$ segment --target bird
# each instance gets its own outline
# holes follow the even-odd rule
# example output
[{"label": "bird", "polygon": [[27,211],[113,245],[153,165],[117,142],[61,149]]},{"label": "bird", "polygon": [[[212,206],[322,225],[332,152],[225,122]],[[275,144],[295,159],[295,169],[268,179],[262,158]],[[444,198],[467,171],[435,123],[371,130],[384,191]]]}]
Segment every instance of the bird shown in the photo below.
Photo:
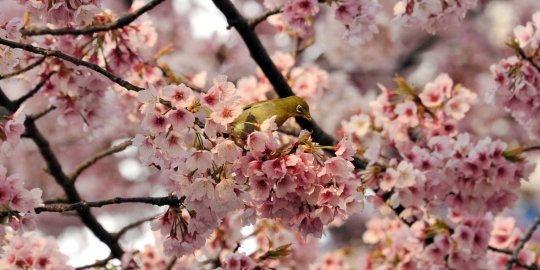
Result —
[{"label": "bird", "polygon": [[309,110],[309,106],[305,100],[297,96],[289,96],[289,97],[277,99],[260,101],[248,105],[243,108],[243,112],[232,122],[232,126],[231,133],[245,140],[249,134],[259,129],[259,125],[273,116],[276,116],[275,123],[279,129],[290,117],[301,117],[306,119],[311,122],[312,118]]}]

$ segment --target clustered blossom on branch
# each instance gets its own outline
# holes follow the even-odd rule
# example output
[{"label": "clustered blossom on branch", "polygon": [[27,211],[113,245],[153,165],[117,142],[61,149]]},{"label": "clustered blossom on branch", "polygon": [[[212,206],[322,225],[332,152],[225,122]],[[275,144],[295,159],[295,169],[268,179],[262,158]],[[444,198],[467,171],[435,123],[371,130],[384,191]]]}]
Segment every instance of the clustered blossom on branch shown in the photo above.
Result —
[{"label": "clustered blossom on branch", "polygon": [[540,70],[538,49],[540,46],[540,12],[536,12],[533,16],[533,24],[527,22],[526,26],[518,26],[514,28],[514,40],[509,44],[519,55],[509,57],[490,67],[495,85],[485,98],[489,102],[502,106],[509,111],[512,115],[524,128],[528,133],[531,138],[536,139],[540,138],[540,123],[534,116],[540,114]]},{"label": "clustered blossom on branch", "polygon": [[[35,214],[34,208],[42,205],[42,190],[38,188],[30,190],[24,188],[24,183],[17,174],[7,175],[7,170],[4,166],[0,164],[0,203],[2,210],[8,211],[8,223],[13,230],[23,232],[33,231],[36,227],[35,221],[37,217]],[[5,228],[0,225],[0,236],[5,236]]]},{"label": "clustered blossom on branch", "polygon": [[[193,252],[175,260],[172,269],[198,269],[210,267],[220,269],[274,269],[289,268],[308,269],[318,256],[313,250],[320,248],[318,239],[311,237],[304,238],[300,233],[284,225],[280,220],[261,220],[253,226],[253,232],[247,235],[242,233],[243,223],[243,210],[228,213],[221,221],[221,224],[216,228],[208,239],[206,245]],[[147,245],[139,251],[135,250],[126,252],[122,258],[122,267],[127,268],[131,267],[152,270],[163,269],[168,263],[163,244],[164,239],[159,232],[154,232],[155,246]],[[249,256],[238,248],[246,246],[249,251]],[[253,245],[245,245],[248,240]]]},{"label": "clustered blossom on branch", "polygon": [[352,45],[364,44],[366,42],[372,39],[374,35],[380,33],[376,23],[376,13],[382,7],[377,0],[350,0],[342,2],[337,2],[339,6],[337,8],[335,12],[335,18],[345,25],[346,30],[343,35],[343,39],[347,41]]},{"label": "clustered blossom on branch", "polygon": [[[345,31],[343,34],[343,38],[353,45],[362,44],[372,39],[374,34],[378,34],[379,32],[376,22],[376,13],[382,7],[377,0],[348,0],[344,1],[335,1],[337,7],[335,11],[335,19],[341,22],[345,27]],[[283,14],[277,15],[270,18],[268,21],[278,28],[278,32],[284,32],[288,28],[296,35],[305,36],[315,17],[319,12],[320,8],[317,0],[265,0],[264,4],[266,8],[271,9],[283,7]]]},{"label": "clustered blossom on branch", "polygon": [[3,252],[0,256],[0,269],[38,269],[71,270],[75,268],[67,265],[68,257],[65,255],[59,252],[59,248],[54,238],[52,237],[40,237],[29,234],[24,234],[23,236],[15,235],[7,238],[7,244],[2,246],[3,248]]},{"label": "clustered blossom on branch", "polygon": [[[45,67],[31,72],[37,72],[36,76],[46,81],[45,86],[38,90],[45,96],[49,98],[49,106],[54,106],[60,113],[58,121],[61,126],[83,126],[84,130],[96,131],[104,128],[116,109],[130,111],[131,107],[125,106],[121,103],[126,101],[111,99],[112,94],[126,97],[126,90],[116,86],[112,87],[112,82],[100,74],[85,67],[77,66],[70,62],[62,60],[49,58],[45,63]],[[67,35],[55,37],[37,38],[26,37],[27,40],[35,42],[39,46],[61,51],[64,53],[101,66],[118,76],[123,76],[132,81],[140,81],[144,80],[148,83],[156,82],[161,76],[159,69],[145,64],[144,53],[155,44],[157,37],[156,32],[148,15],[144,14],[138,18],[128,26],[102,34],[80,36],[72,35]],[[34,58],[31,54],[18,49],[12,49],[6,46],[0,46],[0,73],[5,74],[31,64]],[[67,10],[62,16],[72,16],[80,13],[68,10],[75,7],[63,1],[59,1],[51,5],[44,3],[34,7],[34,1],[21,1],[27,5],[40,10],[49,8],[56,11],[43,13],[41,18],[45,19],[62,10]],[[0,29],[0,37],[6,37],[16,41],[22,39],[18,29],[23,26],[21,18],[13,18]],[[115,20],[115,15],[110,13],[92,14],[98,24],[111,22]],[[143,5],[144,1],[135,1],[130,11],[138,9]],[[79,6],[79,10],[97,3],[87,0],[87,5]],[[116,88],[116,93],[111,90]],[[0,15],[0,26],[2,21]]]},{"label": "clustered blossom on branch", "polygon": [[25,131],[24,122],[26,117],[23,111],[23,107],[20,107],[15,113],[10,116],[0,115],[0,153],[3,155],[10,155],[13,149],[21,143],[21,134]]},{"label": "clustered blossom on branch", "polygon": [[[364,269],[373,269],[377,264],[400,267],[421,267],[437,263],[441,269],[485,269],[488,262],[485,256],[490,236],[492,216],[498,214],[505,208],[513,208],[518,197],[515,193],[520,186],[520,180],[527,177],[534,168],[534,164],[524,161],[520,152],[509,151],[506,143],[488,137],[475,143],[468,133],[460,133],[457,129],[457,121],[463,118],[476,98],[475,94],[460,85],[454,85],[448,75],[442,74],[426,85],[420,94],[400,78],[396,79],[400,88],[392,91],[381,86],[383,92],[370,105],[372,112],[353,116],[342,124],[344,133],[356,139],[364,155],[370,162],[362,177],[368,188],[375,190],[375,195],[367,197],[384,216],[397,212],[401,219],[412,225],[411,229],[400,220],[371,220],[368,224],[368,231],[364,236],[364,242],[372,244],[380,243],[379,250],[365,257]],[[441,207],[447,208],[448,221],[441,220]]]},{"label": "clustered blossom on branch", "polygon": [[[248,135],[246,144],[236,141],[233,133],[226,139],[221,134],[230,132],[229,125],[241,112],[241,97],[236,94],[236,87],[226,80],[227,76],[218,76],[207,93],[198,95],[184,85],[170,85],[162,89],[151,88],[139,93],[139,101],[144,103],[140,110],[146,115],[142,125],[151,134],[135,136],[134,145],[138,146],[144,163],[161,169],[163,181],[168,191],[184,199],[182,206],[169,208],[165,214],[153,222],[153,230],[160,230],[167,239],[164,244],[166,254],[174,254],[178,257],[191,253],[205,244],[206,240],[228,212],[243,209],[243,225],[252,224],[259,218],[279,218],[287,225],[298,230],[305,236],[309,234],[320,237],[323,229],[337,217],[344,217],[363,210],[363,195],[360,191],[361,185],[353,173],[353,166],[350,161],[355,151],[354,145],[344,139],[337,147],[339,155],[331,158],[324,155],[320,147],[312,141],[309,133],[303,131],[297,140],[285,145],[280,143],[273,117],[260,124],[259,130]],[[177,107],[168,107],[157,101],[161,99],[168,101]]]},{"label": "clustered blossom on branch", "polygon": [[429,32],[434,34],[437,30],[441,30],[456,24],[465,17],[467,11],[477,4],[477,0],[399,0],[394,7],[395,20],[405,26],[410,26],[419,27]]},{"label": "clustered blossom on branch", "polygon": [[[418,221],[410,227],[397,220],[374,218],[367,223],[367,230],[363,235],[364,242],[375,245],[375,250],[361,256],[359,269],[374,269],[378,267],[394,267],[398,269],[423,269],[427,267],[431,269],[461,269],[465,270],[488,269],[505,269],[510,255],[499,252],[488,250],[488,246],[504,250],[512,250],[523,236],[522,232],[516,227],[514,218],[493,217],[486,215],[485,217],[457,219],[449,222],[445,222],[441,220],[423,221]],[[519,260],[528,265],[534,262],[534,247],[529,245],[519,253]]]},{"label": "clustered blossom on branch", "polygon": [[[236,269],[307,269],[314,262],[313,269],[349,269],[344,251],[318,256],[319,240],[325,229],[339,224],[364,208],[364,189],[375,193],[367,198],[381,214],[396,218],[370,219],[363,237],[365,243],[374,245],[374,250],[360,256],[358,269],[501,269],[513,263],[530,265],[540,262],[532,243],[521,246],[528,239],[515,224],[515,219],[500,216],[503,209],[515,207],[520,180],[527,178],[533,168],[521,149],[511,150],[506,143],[489,137],[476,138],[457,129],[477,97],[473,92],[453,82],[447,74],[441,74],[419,92],[399,77],[396,91],[382,87],[382,93],[370,103],[371,111],[361,111],[343,122],[339,131],[343,138],[336,146],[319,146],[305,129],[296,137],[279,133],[273,117],[256,124],[257,130],[244,139],[231,131],[230,125],[242,112],[242,105],[274,97],[273,87],[261,68],[253,75],[241,78],[236,86],[225,76],[217,76],[208,91],[203,91],[206,79],[205,70],[188,82],[171,84],[175,76],[167,64],[157,62],[159,58],[176,50],[190,54],[190,49],[175,46],[152,48],[157,42],[156,28],[145,13],[126,26],[86,35],[43,35],[35,38],[28,33],[47,23],[51,29],[90,28],[115,22],[118,16],[102,8],[99,0],[55,1],[17,0],[29,13],[21,18],[0,12],[0,38],[57,52],[97,65],[93,67],[45,53],[38,55],[4,45],[0,46],[0,76],[18,78],[26,83],[40,78],[38,86],[13,102],[16,112],[0,116],[0,157],[18,148],[27,123],[27,136],[35,140],[46,161],[58,166],[50,173],[60,185],[73,185],[76,176],[64,175],[61,169],[72,165],[55,155],[57,145],[35,132],[34,116],[25,116],[21,103],[34,95],[47,98],[38,106],[58,112],[58,123],[70,132],[80,125],[102,143],[107,139],[96,137],[116,117],[132,125],[109,131],[132,135],[135,127],[139,132],[132,141],[139,148],[140,162],[159,171],[159,179],[170,196],[178,197],[151,225],[157,247],[148,245],[139,251],[126,247],[118,240],[131,225],[114,234],[105,230],[99,233],[100,223],[86,224],[111,250],[111,258],[121,258],[121,267],[127,269],[195,269],[199,268]],[[275,52],[271,58],[294,92],[314,106],[332,87],[329,73],[315,64],[304,62],[300,54],[315,41],[309,29],[326,3],[331,9],[324,11],[345,26],[343,38],[352,44],[363,44],[379,33],[381,6],[377,0],[264,0],[265,7],[282,12],[267,19],[281,32],[300,38],[293,53]],[[34,208],[42,204],[40,188],[26,190],[18,174],[8,175],[6,168],[0,164],[0,204],[5,218],[0,230],[1,239],[0,269],[71,269],[52,238],[41,238],[26,233],[36,229]],[[535,13],[531,22],[514,29],[515,40],[510,44],[518,55],[491,67],[498,88],[490,97],[508,109],[535,138],[540,138],[540,125],[532,116],[538,114],[540,13]],[[477,0],[399,0],[394,9],[395,21],[403,25],[420,27],[431,33],[459,22]],[[229,63],[232,45],[217,52],[221,68]],[[355,171],[351,160],[361,157],[369,162],[365,171]],[[241,251],[247,239],[255,239],[255,252]],[[378,50],[371,57],[390,66]],[[129,13],[143,7],[143,1],[134,1]],[[254,233],[242,235],[242,227],[253,225]],[[320,63],[338,61],[326,53]],[[517,258],[510,258],[509,251],[518,250]],[[323,149],[332,150],[336,156],[327,156]],[[199,57],[215,58],[207,51]],[[198,70],[207,68],[207,64],[200,64]],[[161,24],[157,30],[167,32]]]},{"label": "clustered blossom on branch", "polygon": [[32,17],[57,26],[82,25],[90,24],[92,22],[94,15],[99,13],[101,8],[101,0],[64,1],[57,1],[47,0],[43,1],[23,0],[17,0],[18,3],[25,6],[32,16]]}]

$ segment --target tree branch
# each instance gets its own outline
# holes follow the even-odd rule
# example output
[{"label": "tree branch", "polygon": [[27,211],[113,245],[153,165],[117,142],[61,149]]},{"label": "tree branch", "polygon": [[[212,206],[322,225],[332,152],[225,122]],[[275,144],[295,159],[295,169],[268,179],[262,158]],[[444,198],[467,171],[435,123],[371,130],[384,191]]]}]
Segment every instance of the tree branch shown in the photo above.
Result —
[{"label": "tree branch", "polygon": [[524,236],[518,243],[518,244],[512,253],[512,255],[506,266],[506,270],[510,270],[514,264],[517,264],[522,267],[529,269],[538,269],[538,268],[534,263],[530,266],[525,265],[520,262],[518,258],[518,255],[521,250],[524,246],[527,241],[529,241],[532,236],[533,233],[536,229],[540,223],[540,215],[538,215],[533,222],[533,223]]},{"label": "tree branch", "polygon": [[531,146],[524,149],[523,148],[523,152],[533,151],[536,150],[540,150],[540,145],[534,145],[536,146]]},{"label": "tree branch", "polygon": [[132,141],[128,140],[118,145],[112,147],[108,149],[102,151],[89,158],[80,164],[73,172],[68,175],[68,177],[71,181],[75,181],[78,176],[86,169],[95,163],[99,160],[107,156],[121,151],[125,149],[129,146],[132,145]]},{"label": "tree branch", "polygon": [[51,77],[53,75],[57,72],[53,71],[47,75],[45,79],[44,79],[39,83],[31,90],[26,94],[15,100],[13,102],[16,107],[18,107],[28,99],[38,92],[47,82]]},{"label": "tree branch", "polygon": [[248,20],[248,26],[252,29],[254,29],[257,25],[265,20],[269,17],[271,16],[282,12],[281,9],[283,7],[278,7],[278,8],[271,10],[268,11],[255,18],[251,19]]},{"label": "tree branch", "polygon": [[96,263],[91,264],[75,268],[77,270],[82,270],[96,267],[100,267],[104,266],[113,258],[111,253],[106,259],[102,260],[96,261]]},{"label": "tree branch", "polygon": [[490,250],[496,252],[502,253],[510,255],[512,254],[512,251],[499,249],[491,246],[488,246],[488,250]]},{"label": "tree branch", "polygon": [[177,257],[176,256],[172,256],[171,258],[165,267],[164,270],[171,270],[175,263],[176,263],[177,259]]},{"label": "tree branch", "polygon": [[[234,27],[238,32],[244,41],[253,59],[261,69],[272,85],[278,95],[282,98],[294,95],[294,93],[284,77],[272,61],[255,32],[249,25],[247,20],[243,17],[235,7],[230,0],[212,0],[216,6],[225,16],[230,27]],[[336,145],[336,140],[332,136],[324,132],[315,122],[311,122],[297,116],[296,120],[303,129],[311,130],[313,140],[322,145]],[[367,162],[355,158],[353,162],[356,169],[365,169]]]},{"label": "tree branch", "polygon": [[46,56],[54,56],[72,63],[78,66],[84,66],[97,72],[107,77],[112,81],[125,88],[129,90],[138,91],[146,90],[136,86],[128,82],[100,67],[99,65],[84,61],[63,53],[57,50],[51,50],[33,46],[29,44],[23,44],[0,38],[0,44],[8,46],[14,48],[18,48],[30,52]]},{"label": "tree branch", "polygon": [[118,240],[129,230],[138,226],[148,221],[151,221],[155,219],[157,217],[150,217],[132,223],[122,228],[118,233],[114,234],[114,237]]},{"label": "tree branch", "polygon": [[48,108],[41,112],[31,115],[30,118],[34,120],[37,120],[50,112],[55,109],[57,108],[54,106],[52,106]]},{"label": "tree branch", "polygon": [[9,74],[4,75],[0,75],[0,80],[8,78],[21,74],[30,70],[40,65],[40,64],[44,62],[47,57],[48,56],[43,56],[42,58],[24,68]]},{"label": "tree branch", "polygon": [[177,75],[173,74],[176,73],[167,65],[166,64],[162,66],[162,64],[158,63],[155,60],[153,61],[146,62],[146,64],[159,68],[165,78],[176,84],[180,84],[182,83],[193,90],[194,91],[201,93],[206,93],[207,91],[206,90],[195,85],[182,75],[181,74]]},{"label": "tree branch", "polygon": [[[35,120],[31,118],[27,117],[24,124],[25,126],[25,134],[33,140],[47,165],[47,170],[54,178],[57,183],[61,186],[65,193],[69,202],[75,204],[80,203],[82,200],[74,185],[63,171],[61,166],[56,156],[52,150],[49,143],[40,132],[35,124]],[[110,248],[113,257],[120,258],[124,252],[118,243],[109,232],[108,233],[92,214],[88,208],[81,207],[76,209],[82,222],[93,232],[96,237]],[[0,106],[3,106],[12,112],[16,112],[17,108],[15,105],[0,89]]]},{"label": "tree branch", "polygon": [[159,4],[166,0],[153,0],[148,3],[139,9],[134,12],[130,13],[119,18],[114,22],[85,28],[81,29],[65,28],[61,29],[41,28],[27,29],[20,29],[20,32],[24,35],[29,36],[44,35],[48,34],[53,35],[84,35],[108,31],[121,28],[128,25],[135,20],[141,15],[146,12],[152,9]]},{"label": "tree branch", "polygon": [[116,204],[131,203],[139,203],[150,204],[158,206],[162,206],[166,205],[175,206],[181,204],[181,199],[174,196],[168,197],[141,197],[125,198],[117,197],[112,199],[100,201],[92,202],[82,201],[77,203],[73,203],[68,205],[50,205],[39,207],[37,207],[34,209],[37,214],[44,212],[55,212],[62,213],[67,211],[82,210],[87,210],[90,208],[100,208],[103,206]]}]

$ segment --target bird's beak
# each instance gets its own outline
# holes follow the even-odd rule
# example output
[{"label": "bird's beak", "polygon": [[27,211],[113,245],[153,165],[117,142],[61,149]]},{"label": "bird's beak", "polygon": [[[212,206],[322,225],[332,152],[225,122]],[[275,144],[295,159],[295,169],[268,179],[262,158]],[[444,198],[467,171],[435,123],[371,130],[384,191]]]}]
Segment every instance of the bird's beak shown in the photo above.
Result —
[{"label": "bird's beak", "polygon": [[313,120],[311,116],[312,115],[305,115],[304,118],[311,122],[313,122]]}]

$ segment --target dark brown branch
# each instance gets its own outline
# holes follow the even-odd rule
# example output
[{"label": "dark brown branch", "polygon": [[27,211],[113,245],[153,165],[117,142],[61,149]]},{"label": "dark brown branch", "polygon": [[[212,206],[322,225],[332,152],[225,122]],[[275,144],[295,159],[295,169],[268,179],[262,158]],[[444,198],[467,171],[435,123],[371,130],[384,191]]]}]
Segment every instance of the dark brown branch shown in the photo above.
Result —
[{"label": "dark brown branch", "polygon": [[[37,146],[39,151],[47,165],[47,171],[53,176],[55,180],[62,188],[69,202],[73,204],[80,203],[82,200],[74,185],[63,171],[61,166],[56,156],[52,150],[49,143],[41,133],[35,124],[35,120],[31,118],[27,117],[24,124],[26,136],[32,139]],[[124,252],[118,243],[109,232],[108,233],[92,214],[88,208],[76,208],[76,209],[82,222],[93,232],[96,237],[110,248],[113,257],[120,258]],[[17,108],[15,105],[0,89],[0,105],[14,112]]]},{"label": "dark brown branch", "polygon": [[73,203],[69,205],[51,205],[40,207],[36,207],[34,211],[38,214],[44,212],[56,212],[60,213],[68,211],[81,210],[87,210],[91,208],[100,208],[103,206],[116,204],[131,203],[139,203],[150,204],[158,206],[162,206],[167,205],[176,206],[180,204],[181,200],[174,196],[169,197],[143,197],[123,198],[117,197],[112,199],[106,200],[101,201],[91,202],[82,201],[77,203]]},{"label": "dark brown branch", "polygon": [[44,62],[47,57],[48,56],[44,56],[32,64],[31,64],[26,67],[12,73],[4,75],[0,75],[0,80],[8,78],[21,74],[30,70],[38,66],[42,63]]},{"label": "dark brown branch", "polygon": [[[282,74],[277,68],[273,62],[256,34],[249,25],[247,20],[243,17],[235,7],[230,0],[212,0],[216,6],[225,16],[230,27],[234,27],[238,32],[244,41],[253,59],[261,69],[272,85],[278,95],[282,98],[294,95],[294,93],[286,80]],[[295,119],[303,129],[312,130],[312,139],[321,145],[329,146],[336,144],[336,140],[330,135],[325,132],[315,123],[302,118]],[[364,169],[368,163],[358,159],[354,159],[353,164],[358,169]]]},{"label": "dark brown branch", "polygon": [[75,268],[77,270],[82,270],[97,267],[102,267],[106,265],[107,265],[108,262],[113,258],[112,255],[109,255],[106,259],[102,260],[96,261],[96,263],[91,264]]},{"label": "dark brown branch", "polygon": [[502,253],[510,255],[512,254],[512,251],[499,249],[491,246],[488,246],[488,250],[490,250],[496,252]]},{"label": "dark brown branch", "polygon": [[39,91],[47,82],[50,78],[50,77],[56,73],[57,72],[53,71],[48,74],[45,79],[44,79],[39,83],[31,90],[26,94],[15,100],[13,102],[16,107],[20,107],[20,105]]},{"label": "dark brown branch", "polygon": [[285,79],[272,61],[255,32],[249,27],[247,20],[243,17],[229,0],[213,0],[214,3],[226,17],[229,26],[236,28],[248,48],[253,59],[263,71],[266,76],[269,80],[280,97],[285,97],[295,95]]},{"label": "dark brown branch", "polygon": [[150,218],[143,219],[132,223],[122,228],[118,233],[114,234],[114,237],[118,240],[129,230],[139,226],[140,225],[148,221],[151,221],[155,219],[157,217],[148,217]]},{"label": "dark brown branch", "polygon": [[536,150],[540,150],[540,145],[534,145],[536,146],[531,146],[524,149],[523,148],[523,152],[533,151]]},{"label": "dark brown branch", "polygon": [[[36,126],[33,119],[27,118],[25,122],[26,133],[36,144],[47,165],[48,172],[54,177],[56,181],[64,190],[70,203],[78,203],[83,201],[75,187],[67,176],[63,172],[59,162],[52,150],[48,142],[39,131]],[[111,250],[111,252],[115,258],[120,258],[123,253],[122,249],[109,232],[108,233],[92,214],[88,208],[78,208],[77,211],[83,223],[93,232],[96,237],[107,245]]]},{"label": "dark brown branch", "polygon": [[53,35],[84,35],[108,31],[121,28],[128,25],[135,20],[141,15],[146,12],[152,9],[159,4],[166,0],[153,0],[148,3],[139,9],[134,12],[130,13],[119,18],[115,22],[79,29],[66,28],[60,29],[41,28],[29,29],[21,29],[20,31],[22,34],[27,36],[44,35],[48,34]]},{"label": "dark brown branch", "polygon": [[53,110],[57,108],[54,106],[52,106],[48,108],[43,111],[36,114],[31,115],[30,118],[34,120],[36,120],[44,116]]},{"label": "dark brown branch", "polygon": [[533,269],[537,270],[539,268],[534,263],[530,266],[525,265],[520,262],[518,258],[518,254],[523,248],[526,242],[529,241],[532,236],[533,233],[536,229],[540,223],[540,215],[538,215],[533,222],[533,223],[527,231],[523,238],[518,242],[518,244],[512,253],[512,255],[506,266],[506,270],[508,270],[512,269],[513,265],[516,264],[522,267],[529,269]]},{"label": "dark brown branch", "polygon": [[165,267],[164,270],[171,270],[175,263],[176,263],[177,259],[177,258],[178,257],[175,256],[171,257],[171,258]]},{"label": "dark brown branch", "polygon": [[276,14],[281,13],[281,7],[278,7],[278,8],[268,11],[255,18],[251,19],[249,19],[247,23],[250,28],[253,29],[260,23],[264,21],[269,17]]},{"label": "dark brown branch", "polygon": [[121,151],[125,149],[129,146],[132,145],[132,141],[128,140],[118,145],[112,147],[108,149],[102,151],[89,158],[83,162],[71,173],[67,176],[72,180],[70,181],[75,181],[75,180],[80,174],[83,171],[95,163],[99,160],[107,156]]},{"label": "dark brown branch", "polygon": [[8,46],[14,48],[18,48],[30,52],[46,56],[52,56],[57,57],[64,60],[72,63],[78,66],[84,66],[97,72],[107,77],[112,81],[125,88],[129,90],[138,91],[146,90],[136,86],[126,81],[102,68],[98,65],[85,61],[81,60],[69,55],[65,54],[58,50],[51,50],[33,46],[29,44],[24,44],[15,42],[0,38],[0,44]]}]

